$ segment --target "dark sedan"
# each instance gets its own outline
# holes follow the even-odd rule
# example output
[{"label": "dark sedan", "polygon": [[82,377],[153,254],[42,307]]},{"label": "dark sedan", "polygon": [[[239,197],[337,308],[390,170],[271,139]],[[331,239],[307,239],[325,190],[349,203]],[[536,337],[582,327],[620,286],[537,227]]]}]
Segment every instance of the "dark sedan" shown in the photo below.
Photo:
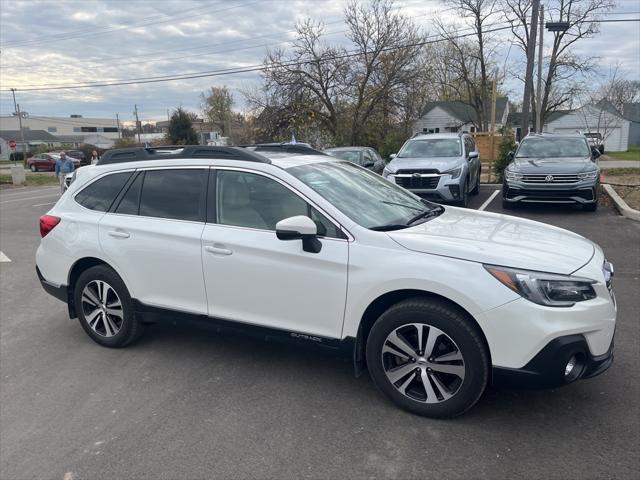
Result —
[{"label": "dark sedan", "polygon": [[369,147],[354,146],[352,147],[339,147],[326,149],[322,151],[327,154],[356,164],[366,168],[381,175],[385,165],[384,161],[378,152],[374,149]]},{"label": "dark sedan", "polygon": [[515,153],[509,153],[512,160],[505,170],[503,188],[503,208],[511,208],[519,203],[569,203],[581,205],[584,210],[595,211],[598,206],[598,198],[600,170],[596,160],[600,155],[597,149],[592,149],[584,136],[573,135],[529,134],[521,143]]}]

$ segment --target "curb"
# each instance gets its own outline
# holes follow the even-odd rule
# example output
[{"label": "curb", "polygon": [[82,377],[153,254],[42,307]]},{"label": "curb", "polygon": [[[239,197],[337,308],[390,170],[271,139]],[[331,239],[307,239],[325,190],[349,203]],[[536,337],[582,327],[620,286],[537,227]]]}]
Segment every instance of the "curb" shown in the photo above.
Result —
[{"label": "curb", "polygon": [[616,208],[622,216],[636,221],[640,221],[640,211],[632,208],[618,195],[615,191],[613,187],[607,184],[601,184],[605,191],[613,201]]}]

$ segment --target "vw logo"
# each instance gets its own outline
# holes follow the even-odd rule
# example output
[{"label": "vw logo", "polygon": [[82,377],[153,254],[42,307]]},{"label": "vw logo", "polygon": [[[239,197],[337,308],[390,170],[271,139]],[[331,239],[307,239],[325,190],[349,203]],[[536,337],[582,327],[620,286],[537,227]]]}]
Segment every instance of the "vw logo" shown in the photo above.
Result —
[{"label": "vw logo", "polygon": [[412,176],[414,178],[419,178],[422,176],[418,173],[413,173]]},{"label": "vw logo", "polygon": [[553,182],[554,178],[552,175],[548,175],[545,177],[545,181],[548,182]]}]

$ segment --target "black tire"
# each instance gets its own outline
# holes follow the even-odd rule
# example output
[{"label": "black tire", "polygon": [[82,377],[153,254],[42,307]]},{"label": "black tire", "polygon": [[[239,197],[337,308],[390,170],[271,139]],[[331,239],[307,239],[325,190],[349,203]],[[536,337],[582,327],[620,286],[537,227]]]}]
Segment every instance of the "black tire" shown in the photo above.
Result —
[{"label": "black tire", "polygon": [[35,164],[31,164],[30,169],[33,172],[37,172],[38,170]]},{"label": "black tire", "polygon": [[478,172],[476,183],[474,187],[471,191],[470,194],[473,195],[478,195],[480,191],[480,180],[482,169],[480,168]]},{"label": "black tire", "polygon": [[587,204],[583,204],[581,208],[585,211],[591,212],[595,212],[598,208],[598,203],[600,203],[596,200],[595,202]]},{"label": "black tire", "polygon": [[[106,265],[99,265],[90,268],[81,273],[74,287],[74,301],[79,321],[86,333],[97,343],[103,346],[113,348],[120,348],[126,346],[135,340],[142,334],[143,326],[136,318],[133,301],[123,281],[115,271]],[[82,300],[83,290],[90,284],[97,281],[104,282],[116,293],[122,307],[122,319],[117,332],[112,336],[104,336],[94,330],[89,324],[85,315],[91,306]]]},{"label": "black tire", "polygon": [[[367,366],[371,376],[378,389],[397,405],[406,410],[419,415],[436,418],[451,418],[462,414],[470,409],[480,398],[488,384],[490,369],[489,355],[480,334],[466,314],[442,300],[418,297],[395,304],[380,316],[373,326],[367,340],[366,349]],[[383,354],[383,348],[389,334],[399,328],[414,323],[423,324],[437,328],[453,341],[464,358],[464,378],[450,398],[434,403],[419,401],[400,392],[386,375]],[[428,352],[422,352],[426,357]]]},{"label": "black tire", "polygon": [[515,208],[516,207],[516,203],[507,201],[503,197],[502,202],[502,208],[505,210],[511,210]]},{"label": "black tire", "polygon": [[469,186],[468,184],[469,178],[466,178],[463,185],[462,186],[462,193],[461,191],[462,196],[461,200],[457,202],[457,206],[464,208],[468,208],[469,202]]}]

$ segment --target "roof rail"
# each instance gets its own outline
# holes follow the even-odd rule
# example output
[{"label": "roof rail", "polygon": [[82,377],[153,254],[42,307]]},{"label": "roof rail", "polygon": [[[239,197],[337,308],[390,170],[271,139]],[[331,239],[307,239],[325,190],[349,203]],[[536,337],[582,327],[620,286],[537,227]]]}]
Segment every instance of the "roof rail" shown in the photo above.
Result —
[{"label": "roof rail", "polygon": [[287,143],[261,143],[257,144],[249,144],[237,145],[237,147],[248,149],[255,152],[266,151],[281,151],[289,153],[297,153],[311,155],[326,155],[325,153],[315,149],[308,145],[299,143],[295,144]]},{"label": "roof rail", "polygon": [[189,145],[183,146],[174,146],[140,147],[117,149],[106,151],[97,164],[102,165],[137,161],[156,160],[191,159],[204,158],[246,161],[264,163],[272,163],[269,159],[252,151],[243,148],[233,147]]}]

